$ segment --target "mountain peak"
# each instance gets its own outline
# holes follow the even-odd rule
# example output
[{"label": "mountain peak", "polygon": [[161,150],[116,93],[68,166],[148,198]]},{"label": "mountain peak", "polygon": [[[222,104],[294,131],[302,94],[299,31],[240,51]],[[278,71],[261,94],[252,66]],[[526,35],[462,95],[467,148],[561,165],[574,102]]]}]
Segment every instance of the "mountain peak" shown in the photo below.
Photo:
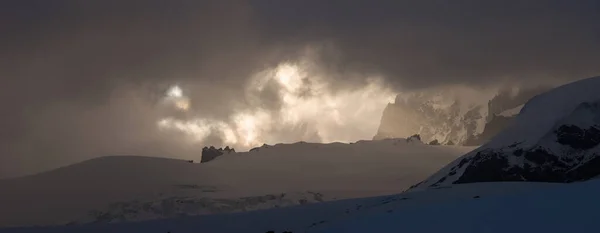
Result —
[{"label": "mountain peak", "polygon": [[471,152],[459,158],[416,186],[421,188],[426,187],[462,183],[506,181],[523,181],[568,182],[590,179],[600,174],[600,151],[597,146],[600,142],[600,92],[596,92],[600,84],[600,77],[595,77],[568,84],[539,95],[530,100],[523,108],[513,124],[494,138],[490,142]]}]

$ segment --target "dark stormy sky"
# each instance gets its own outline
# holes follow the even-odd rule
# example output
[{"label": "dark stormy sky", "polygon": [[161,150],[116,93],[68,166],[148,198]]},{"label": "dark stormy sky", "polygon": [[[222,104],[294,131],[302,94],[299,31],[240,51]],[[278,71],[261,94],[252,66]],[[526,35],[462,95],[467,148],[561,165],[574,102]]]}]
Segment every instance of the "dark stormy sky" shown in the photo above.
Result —
[{"label": "dark stormy sky", "polygon": [[383,107],[395,93],[426,88],[461,85],[479,89],[514,83],[522,86],[566,82],[600,74],[600,1],[583,0],[577,1],[497,1],[307,0],[190,1],[126,0],[78,1],[58,0],[8,0],[0,2],[0,105],[0,177],[27,174],[103,155],[130,154],[198,159],[201,146],[209,144],[233,144],[245,149],[263,143],[304,140],[327,141],[367,138],[374,133]]}]

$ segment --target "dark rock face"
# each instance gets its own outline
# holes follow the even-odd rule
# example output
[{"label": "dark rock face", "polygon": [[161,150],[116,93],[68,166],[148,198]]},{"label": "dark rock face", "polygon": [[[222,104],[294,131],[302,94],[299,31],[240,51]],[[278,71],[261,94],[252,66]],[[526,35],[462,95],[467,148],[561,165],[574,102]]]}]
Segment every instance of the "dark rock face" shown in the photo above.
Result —
[{"label": "dark rock face", "polygon": [[440,144],[437,139],[434,140],[428,143],[430,145],[440,145]]},{"label": "dark rock face", "polygon": [[479,152],[469,161],[471,162],[465,170],[460,178],[453,183],[457,184],[462,183],[487,182],[508,181],[528,181],[551,182],[565,182],[567,177],[564,175],[568,166],[563,162],[559,160],[556,156],[550,154],[543,150],[539,149],[537,150],[525,152],[524,158],[528,160],[523,167],[515,166],[511,166],[508,161],[508,157],[497,151],[489,150]]},{"label": "dark rock face", "polygon": [[584,164],[577,168],[576,170],[570,171],[571,181],[579,181],[586,180],[593,177],[597,176],[600,172],[600,156],[596,156],[596,157],[588,161]]},{"label": "dark rock face", "polygon": [[[476,146],[484,144],[510,124],[515,117],[498,116],[504,111],[511,109],[523,104],[533,97],[551,89],[548,85],[530,88],[521,88],[517,91],[511,88],[505,88],[499,91],[497,95],[485,104],[475,107],[463,113],[460,107],[459,99],[455,99],[455,103],[443,109],[433,107],[434,102],[431,98],[431,93],[424,93],[405,99],[398,95],[394,104],[388,104],[383,113],[377,133],[373,139],[378,140],[390,138],[404,138],[415,132],[419,132],[422,140],[427,141],[438,139],[441,144],[446,144],[450,141],[458,145]],[[479,124],[485,124],[485,130],[479,134],[477,130]],[[487,113],[480,113],[487,108]],[[451,96],[444,96],[451,99]]]},{"label": "dark rock face", "polygon": [[600,144],[600,130],[593,126],[587,129],[582,129],[576,126],[570,125],[563,125],[557,130],[555,132],[557,136],[557,142],[563,145],[567,145],[575,149],[583,149],[583,150],[592,148]]},{"label": "dark rock face", "polygon": [[[553,122],[544,123],[541,129],[546,133],[537,132],[530,134],[531,127],[526,124],[530,122],[519,122],[519,127],[514,127],[496,143],[485,145],[479,149],[464,156],[453,162],[445,168],[428,179],[414,187],[427,187],[452,184],[483,182],[512,181],[554,182],[564,183],[588,180],[600,176],[600,100],[593,100],[593,102],[582,102],[576,105],[569,114],[548,112],[552,114],[561,114],[554,117]],[[549,113],[530,108],[528,116],[519,120],[537,121],[536,116],[542,118]],[[544,104],[542,109],[551,107],[556,101],[549,101]],[[509,140],[522,140],[508,145]],[[526,137],[519,137],[522,132]]]},{"label": "dark rock face", "polygon": [[442,135],[446,135],[442,142],[450,140],[460,141],[464,137],[462,132],[466,131],[468,135],[474,134],[479,121],[484,119],[479,112],[483,106],[475,106],[467,111],[466,113],[462,113],[458,100],[453,104],[444,109],[437,108],[433,102],[424,97],[415,97],[404,100],[398,96],[394,104],[388,104],[384,110],[381,120],[379,129],[373,139],[377,140],[397,138],[407,138],[415,132],[419,132],[421,140],[430,141]]},{"label": "dark rock face", "polygon": [[419,141],[420,143],[421,139],[421,138],[419,134],[414,134],[416,135],[413,135],[407,138],[406,141],[406,142]]},{"label": "dark rock face", "polygon": [[[438,186],[444,183],[451,177],[458,175],[454,180],[453,184],[483,182],[517,181],[552,182],[564,183],[587,180],[600,175],[600,152],[596,148],[600,143],[600,128],[598,124],[585,128],[570,124],[565,124],[557,126],[542,138],[535,146],[528,148],[522,148],[520,142],[498,149],[484,149],[471,156],[462,158],[455,166],[450,168],[449,173],[435,181],[431,186]],[[600,107],[584,104],[581,109],[575,111],[575,119],[579,118],[584,110],[586,114],[593,114],[586,117],[594,118],[596,112],[589,112],[592,107]],[[551,150],[545,148],[556,148]]]},{"label": "dark rock face", "polygon": [[218,149],[212,146],[208,147],[204,147],[202,150],[202,157],[200,162],[203,163],[208,162],[226,153],[234,153],[235,149],[227,147],[223,148],[218,148]]},{"label": "dark rock face", "polygon": [[[462,159],[459,164],[452,168],[449,174],[443,177],[434,184],[433,187],[445,181],[447,177],[455,175],[457,170],[465,166],[467,166],[463,173],[453,184],[484,182],[517,181],[556,182],[570,182],[590,179],[596,176],[600,175],[600,156],[593,154],[593,159],[580,163],[572,163],[572,161],[582,161],[584,156],[575,156],[575,159],[565,159],[539,148],[527,151],[515,150],[512,155],[506,155],[503,151],[493,150],[484,150],[479,152],[473,157]],[[511,165],[508,160],[508,156],[522,156],[525,160],[522,166]]]}]

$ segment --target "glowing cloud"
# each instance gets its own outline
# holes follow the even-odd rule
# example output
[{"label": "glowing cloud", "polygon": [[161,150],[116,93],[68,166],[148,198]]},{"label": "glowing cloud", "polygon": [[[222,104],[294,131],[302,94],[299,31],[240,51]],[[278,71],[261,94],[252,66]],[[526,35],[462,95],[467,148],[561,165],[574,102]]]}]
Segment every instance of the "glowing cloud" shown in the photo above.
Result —
[{"label": "glowing cloud", "polygon": [[190,102],[189,98],[184,96],[182,89],[178,86],[176,85],[169,88],[166,94],[166,101],[171,104],[177,109],[184,111],[185,111],[189,110],[190,106]]},{"label": "glowing cloud", "polygon": [[[166,118],[158,121],[159,129],[179,132],[185,134],[195,142],[202,142],[212,135],[218,136],[221,140],[223,145],[228,145],[242,150],[251,148],[266,143],[270,144],[286,142],[305,141],[334,142],[334,141],[347,142],[371,138],[376,133],[383,110],[387,104],[394,100],[395,94],[384,86],[381,79],[377,77],[367,77],[366,85],[334,91],[331,87],[335,84],[323,74],[313,69],[318,66],[307,59],[297,62],[287,62],[255,74],[249,81],[246,96],[250,100],[246,107],[233,114],[227,119],[205,119],[200,116],[190,120],[180,120],[172,118]],[[264,102],[260,94],[266,86],[275,84],[281,104],[278,109],[265,110],[260,107]],[[173,86],[166,94],[165,99],[181,110],[189,110],[191,103],[179,86]]]},{"label": "glowing cloud", "polygon": [[180,87],[175,85],[170,88],[167,93],[167,96],[175,98],[181,98],[183,95],[183,93]]}]

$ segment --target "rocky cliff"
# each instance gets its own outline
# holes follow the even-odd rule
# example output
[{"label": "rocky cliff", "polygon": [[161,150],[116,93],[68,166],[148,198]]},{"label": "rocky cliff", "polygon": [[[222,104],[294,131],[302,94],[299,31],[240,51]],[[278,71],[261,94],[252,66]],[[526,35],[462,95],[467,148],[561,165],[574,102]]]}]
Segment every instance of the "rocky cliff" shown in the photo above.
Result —
[{"label": "rocky cliff", "polygon": [[535,97],[525,105],[512,124],[499,134],[492,140],[476,150],[461,157],[415,187],[427,187],[461,183],[509,181],[569,182],[589,179],[600,175],[600,107],[600,92],[596,92],[600,84],[600,76],[565,85]]},{"label": "rocky cliff", "polygon": [[507,88],[502,89],[494,96],[487,100],[474,101],[449,91],[420,92],[407,95],[398,95],[394,103],[388,104],[384,111],[378,131],[374,138],[376,140],[387,138],[405,138],[415,134],[420,134],[423,141],[428,142],[436,140],[443,145],[451,142],[461,145],[473,146],[482,144],[488,141],[495,135],[509,125],[518,113],[522,105],[532,97],[549,89],[549,87],[538,87],[525,89]]}]

